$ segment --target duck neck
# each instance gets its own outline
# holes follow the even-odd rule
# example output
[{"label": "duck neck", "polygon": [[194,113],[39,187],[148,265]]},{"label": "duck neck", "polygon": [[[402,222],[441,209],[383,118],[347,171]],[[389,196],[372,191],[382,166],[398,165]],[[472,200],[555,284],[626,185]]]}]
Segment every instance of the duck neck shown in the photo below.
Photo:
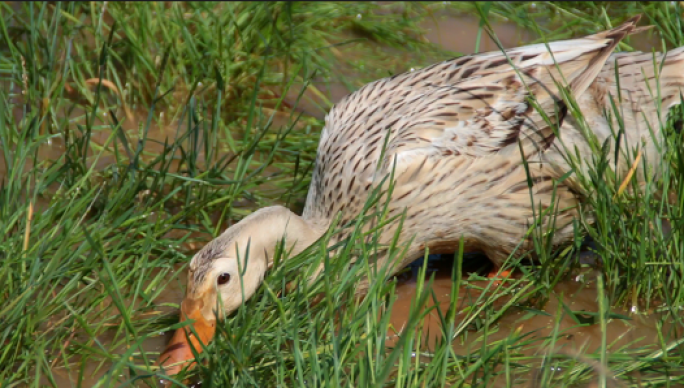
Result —
[{"label": "duck neck", "polygon": [[[284,238],[285,240],[285,247],[289,257],[293,257],[306,249],[317,241],[324,233],[325,229],[314,223],[294,213],[285,207],[278,206],[265,209],[268,213],[272,213],[266,218],[269,224],[265,227],[272,230],[262,230],[263,236],[267,235],[276,237],[275,241],[269,245],[274,247],[274,254],[276,245]],[[272,265],[272,261],[270,261],[268,266]],[[271,253],[270,258],[274,257]]]}]

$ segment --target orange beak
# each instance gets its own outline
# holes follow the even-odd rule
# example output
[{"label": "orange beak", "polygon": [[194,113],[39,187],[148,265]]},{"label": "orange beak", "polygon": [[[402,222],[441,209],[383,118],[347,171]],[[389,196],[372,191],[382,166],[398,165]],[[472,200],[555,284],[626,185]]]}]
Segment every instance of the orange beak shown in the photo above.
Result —
[{"label": "orange beak", "polygon": [[[215,321],[211,321],[206,320],[201,312],[204,304],[201,299],[195,299],[185,298],[181,305],[181,313],[180,321],[182,322],[188,319],[194,320],[193,324],[178,329],[174,334],[171,340],[161,355],[158,362],[160,366],[164,366],[165,370],[168,375],[175,375],[187,365],[194,364],[194,356],[191,349],[191,346],[195,348],[198,353],[202,351],[202,344],[207,345],[214,335],[215,331]],[[190,326],[192,326],[197,334],[197,336],[191,332]]]}]

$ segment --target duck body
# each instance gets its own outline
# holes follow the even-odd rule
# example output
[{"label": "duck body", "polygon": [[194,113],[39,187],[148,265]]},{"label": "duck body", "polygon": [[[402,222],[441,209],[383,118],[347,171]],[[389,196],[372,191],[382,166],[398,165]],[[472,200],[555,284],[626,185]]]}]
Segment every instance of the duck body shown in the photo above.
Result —
[{"label": "duck body", "polygon": [[[655,171],[662,156],[662,125],[670,108],[679,102],[679,93],[684,87],[684,47],[666,53],[611,53],[617,41],[615,30],[580,39],[549,43],[553,56],[543,44],[463,57],[439,63],[423,69],[371,82],[335,105],[326,118],[303,218],[325,229],[338,213],[342,215],[340,224],[353,220],[363,208],[372,189],[393,171],[394,182],[388,218],[406,212],[399,241],[412,241],[408,254],[395,265],[397,271],[425,253],[425,247],[432,253],[454,253],[462,236],[468,250],[481,250],[498,266],[523,242],[518,251],[523,253],[530,245],[525,236],[536,215],[550,207],[557,208],[553,244],[560,245],[574,238],[572,222],[578,215],[577,205],[583,194],[573,180],[556,181],[572,168],[567,158],[568,151],[580,153],[579,166],[586,172],[591,166],[592,148],[580,124],[569,112],[555,81],[571,90],[589,128],[600,144],[607,140],[614,142],[619,126],[611,100],[617,105],[624,122],[618,173],[625,173],[629,168],[636,149],[640,148]],[[399,223],[394,223],[384,229],[384,244],[392,239]],[[527,173],[523,164],[524,153],[533,184],[531,198]],[[544,111],[551,125],[537,111],[536,106]],[[644,172],[640,165],[638,178],[644,180]],[[620,78],[616,82],[616,64]]]},{"label": "duck body", "polygon": [[[621,113],[624,133],[621,137],[617,174],[623,174],[629,169],[634,151],[642,152],[648,169],[657,174],[663,150],[662,123],[684,88],[684,47],[665,54],[612,53],[623,37],[644,30],[637,26],[638,16],[615,28],[588,37],[461,57],[418,70],[371,82],[336,104],[326,116],[304,211],[300,217],[281,205],[260,209],[233,225],[199,251],[190,262],[186,294],[181,306],[181,320],[192,319],[197,336],[192,336],[193,347],[211,340],[217,320],[234,311],[255,293],[272,263],[276,245],[284,240],[291,257],[317,241],[339,216],[341,226],[357,218],[375,188],[389,194],[387,217],[404,216],[398,241],[409,244],[407,253],[400,261],[388,263],[389,255],[381,252],[373,258],[376,264],[390,264],[390,273],[395,273],[429,249],[430,253],[454,252],[463,237],[467,249],[483,251],[499,267],[520,245],[519,253],[530,247],[525,235],[539,211],[552,210],[541,222],[546,226],[551,216],[554,221],[553,245],[568,243],[574,236],[572,222],[579,215],[578,205],[585,194],[573,179],[558,180],[572,170],[567,151],[580,155],[579,168],[585,172],[591,167],[592,150],[585,129],[601,143],[613,139],[619,126],[613,111],[613,103]],[[192,359],[187,326],[177,331],[159,360],[162,365],[175,365],[166,371],[172,375],[181,369],[182,361]],[[382,226],[379,243],[390,243],[401,225],[397,221]],[[585,126],[572,114],[567,94],[572,95],[584,117]],[[330,246],[349,236],[349,228],[333,235]],[[648,177],[640,163],[637,179]],[[615,152],[609,155],[613,167]]]}]

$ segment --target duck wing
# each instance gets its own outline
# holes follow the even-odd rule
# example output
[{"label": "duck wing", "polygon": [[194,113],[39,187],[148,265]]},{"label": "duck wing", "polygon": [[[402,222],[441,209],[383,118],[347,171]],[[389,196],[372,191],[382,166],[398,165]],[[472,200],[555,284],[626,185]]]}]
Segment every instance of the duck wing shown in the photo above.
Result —
[{"label": "duck wing", "polygon": [[376,85],[369,85],[355,94],[358,100],[373,101],[384,95],[392,96],[393,104],[384,103],[380,108],[385,111],[376,126],[390,128],[389,139],[382,170],[390,168],[395,159],[398,164],[414,159],[421,160],[425,157],[442,158],[452,156],[482,157],[496,153],[519,152],[518,141],[522,143],[523,150],[528,157],[549,147],[555,138],[555,128],[559,127],[568,111],[560,90],[565,87],[574,97],[583,94],[600,72],[617,45],[626,35],[644,30],[636,27],[638,16],[616,28],[583,38],[521,47],[501,52],[493,52],[463,57],[398,77],[384,80]]},{"label": "duck wing", "polygon": [[563,87],[576,95],[582,94],[593,81],[616,46],[626,35],[641,31],[636,25],[638,16],[616,28],[583,38],[535,45],[462,57],[442,62],[423,69],[371,82],[337,103],[326,117],[326,124],[321,135],[304,216],[310,219],[328,219],[344,208],[359,209],[374,181],[386,175],[397,161],[397,174],[410,171],[410,176],[419,176],[423,167],[451,158],[473,159],[519,151],[518,140],[527,156],[545,149],[554,141],[554,128],[560,126],[567,111],[560,92]]}]

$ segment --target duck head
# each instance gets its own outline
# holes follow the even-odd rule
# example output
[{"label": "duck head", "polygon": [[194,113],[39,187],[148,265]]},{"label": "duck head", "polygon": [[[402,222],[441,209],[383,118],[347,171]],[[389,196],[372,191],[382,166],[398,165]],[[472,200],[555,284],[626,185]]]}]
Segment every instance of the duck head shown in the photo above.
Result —
[{"label": "duck head", "polygon": [[255,293],[262,282],[267,271],[272,265],[276,247],[282,241],[286,241],[284,246],[290,257],[296,255],[315,242],[322,234],[301,217],[282,206],[274,206],[258,210],[229,228],[225,232],[201,249],[191,260],[188,273],[186,293],[180,308],[180,321],[193,320],[191,324],[177,330],[159,359],[159,364],[164,366],[166,373],[170,375],[178,373],[184,366],[192,363],[194,357],[190,346],[200,353],[202,349],[200,342],[205,345],[213,338],[217,323],[237,309]]}]

